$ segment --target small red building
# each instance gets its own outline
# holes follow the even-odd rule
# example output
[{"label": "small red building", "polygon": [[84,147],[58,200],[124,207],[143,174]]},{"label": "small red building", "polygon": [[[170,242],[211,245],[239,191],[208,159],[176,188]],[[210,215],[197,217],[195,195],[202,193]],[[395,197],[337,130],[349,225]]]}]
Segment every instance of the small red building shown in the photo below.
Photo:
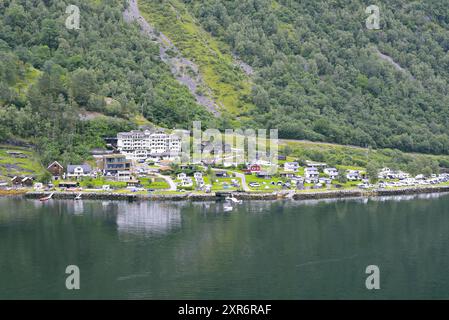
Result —
[{"label": "small red building", "polygon": [[245,173],[246,174],[248,174],[257,173],[261,171],[261,169],[260,165],[256,164],[255,164],[248,166],[247,169],[243,170]]},{"label": "small red building", "polygon": [[248,169],[253,173],[256,173],[261,171],[261,169],[260,165],[256,164],[251,165]]}]

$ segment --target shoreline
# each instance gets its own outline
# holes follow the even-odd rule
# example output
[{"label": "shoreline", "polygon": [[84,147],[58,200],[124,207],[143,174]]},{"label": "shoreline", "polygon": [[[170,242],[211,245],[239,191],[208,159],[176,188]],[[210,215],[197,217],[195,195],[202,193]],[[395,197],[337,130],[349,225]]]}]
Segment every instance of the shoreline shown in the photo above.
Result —
[{"label": "shoreline", "polygon": [[[290,197],[277,193],[226,192],[219,192],[207,194],[197,194],[193,193],[179,194],[150,194],[146,195],[138,194],[129,194],[89,192],[66,192],[58,191],[52,192],[36,191],[10,194],[10,196],[20,196],[30,199],[38,199],[49,195],[53,192],[53,199],[74,199],[76,195],[81,194],[82,199],[87,200],[115,200],[138,201],[181,201],[185,200],[198,201],[215,201],[224,200],[228,195],[240,200],[295,200],[335,199],[348,198],[359,198],[385,196],[422,194],[449,192],[449,185],[441,186],[416,187],[410,188],[386,189],[360,190],[356,189],[346,190],[336,190],[303,192],[295,193]],[[9,196],[4,194],[0,194],[0,196]]]}]

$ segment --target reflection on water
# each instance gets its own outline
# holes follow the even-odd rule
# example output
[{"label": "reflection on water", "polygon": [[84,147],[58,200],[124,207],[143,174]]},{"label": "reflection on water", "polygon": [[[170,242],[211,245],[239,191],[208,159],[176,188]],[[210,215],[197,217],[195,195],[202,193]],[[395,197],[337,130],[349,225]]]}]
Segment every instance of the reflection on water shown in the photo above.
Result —
[{"label": "reflection on water", "polygon": [[135,203],[120,202],[116,203],[115,202],[117,214],[117,224],[119,232],[136,233],[158,233],[163,234],[181,226],[181,207],[172,203],[139,202]]},{"label": "reflection on water", "polygon": [[81,215],[84,213],[84,205],[83,201],[77,200],[75,201],[73,201],[73,210],[74,214]]},{"label": "reflection on water", "polygon": [[[233,299],[394,298],[449,298],[449,194],[423,194],[421,195],[346,199],[294,201],[249,201],[233,205],[233,211],[223,213],[223,202],[149,202],[51,200],[46,202],[16,198],[0,198],[0,298],[84,298]],[[65,267],[71,264],[79,265],[82,274],[81,291],[70,292],[65,289]],[[369,293],[364,287],[366,265],[378,264],[381,274],[381,290]]]},{"label": "reflection on water", "polygon": [[386,196],[373,197],[369,199],[371,200],[376,201],[407,201],[415,199],[437,199],[441,197],[444,197],[448,195],[448,193],[430,193],[426,194],[416,194],[406,195]]}]

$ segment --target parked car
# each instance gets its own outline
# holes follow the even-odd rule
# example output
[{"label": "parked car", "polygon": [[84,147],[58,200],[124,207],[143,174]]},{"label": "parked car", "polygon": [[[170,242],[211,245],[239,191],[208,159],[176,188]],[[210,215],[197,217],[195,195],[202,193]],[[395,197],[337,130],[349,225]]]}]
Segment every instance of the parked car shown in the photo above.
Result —
[{"label": "parked car", "polygon": [[255,182],[250,182],[249,185],[251,187],[258,187],[261,185],[259,183]]}]

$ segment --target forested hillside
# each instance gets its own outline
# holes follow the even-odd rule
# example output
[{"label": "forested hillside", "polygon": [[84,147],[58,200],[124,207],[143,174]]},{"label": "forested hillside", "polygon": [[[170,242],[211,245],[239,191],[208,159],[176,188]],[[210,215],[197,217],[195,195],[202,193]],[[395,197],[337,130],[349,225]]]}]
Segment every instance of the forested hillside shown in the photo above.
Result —
[{"label": "forested hillside", "polygon": [[[159,47],[142,34],[136,25],[126,24],[123,20],[124,1],[115,0],[95,1],[73,0],[68,1],[36,0],[7,0],[0,3],[0,140],[11,138],[24,138],[37,144],[44,161],[59,159],[66,162],[80,161],[87,156],[90,148],[103,145],[102,136],[116,134],[117,131],[135,128],[135,116],[142,115],[152,123],[169,128],[188,126],[195,118],[206,123],[212,119],[206,110],[198,105],[188,90],[174,79],[169,69],[159,58]],[[70,3],[79,6],[81,15],[80,30],[70,30],[65,27],[66,8]],[[81,120],[80,114],[88,115]]]},{"label": "forested hillside", "polygon": [[[200,120],[207,126],[227,127],[231,126],[278,128],[280,138],[306,139],[364,146],[372,148],[396,148],[406,151],[441,154],[449,154],[449,14],[448,5],[438,1],[410,1],[404,0],[376,1],[380,8],[380,30],[368,30],[365,26],[367,1],[267,0],[139,0],[139,9],[150,24],[170,38],[184,56],[197,64],[206,87],[197,90],[209,90],[224,111],[219,118],[214,118],[176,78],[161,60],[158,44],[140,31],[137,25],[124,22],[123,15],[127,0],[5,0],[0,3],[0,140],[24,139],[37,145],[43,160],[81,161],[91,148],[103,145],[100,137],[136,127],[138,123],[147,122],[169,128],[188,127],[192,120]],[[81,30],[70,30],[65,27],[66,8],[71,3],[81,9]]]},{"label": "forested hillside", "polygon": [[[255,69],[252,99],[257,108],[251,115],[257,122],[269,127],[279,128],[281,137],[329,141],[375,147],[392,147],[404,150],[431,153],[449,153],[449,53],[449,13],[447,1],[431,1],[385,0],[376,2],[355,0],[320,1],[314,0],[246,0],[236,1],[214,0],[184,0],[184,5],[206,30],[218,39],[228,44],[236,54]],[[365,25],[366,18],[365,7],[373,3],[380,7],[380,30],[368,30]],[[167,12],[182,0],[157,1],[141,0],[149,6],[164,6]]]}]

